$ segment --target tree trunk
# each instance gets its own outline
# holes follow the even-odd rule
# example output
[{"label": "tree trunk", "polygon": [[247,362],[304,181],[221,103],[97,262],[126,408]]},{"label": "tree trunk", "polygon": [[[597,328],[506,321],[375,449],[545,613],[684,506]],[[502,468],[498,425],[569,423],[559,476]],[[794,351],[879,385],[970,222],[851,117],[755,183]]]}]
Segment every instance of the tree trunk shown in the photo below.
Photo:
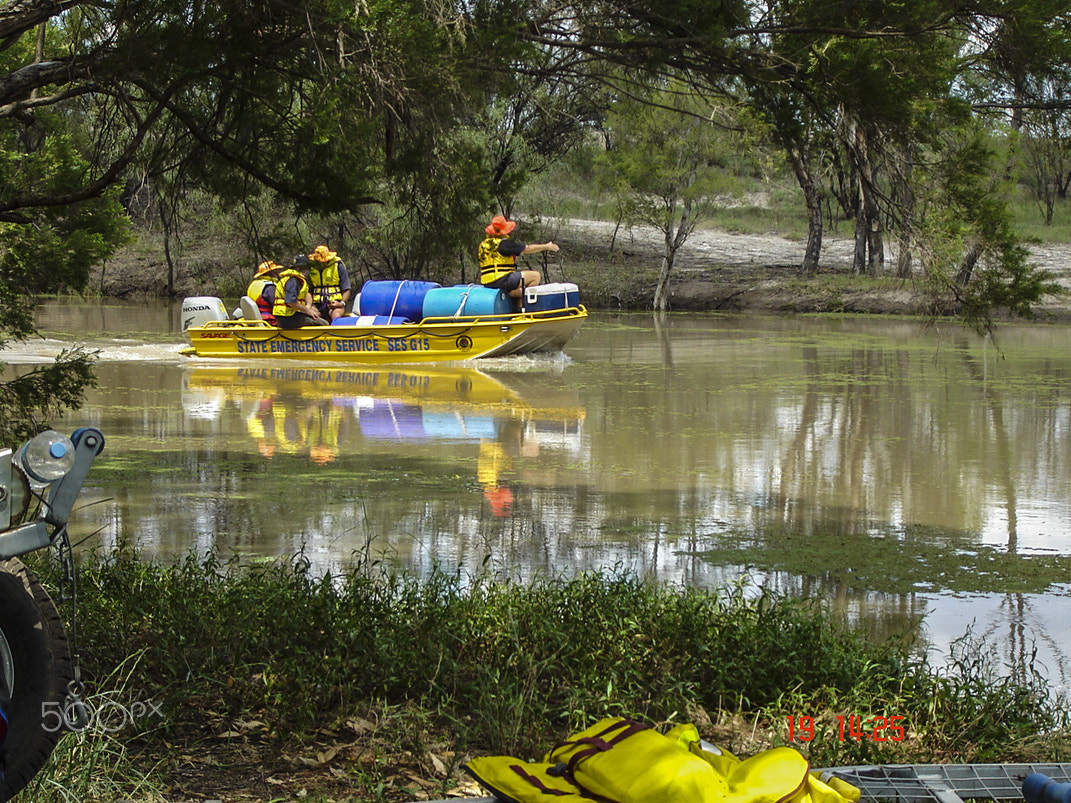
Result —
[{"label": "tree trunk", "polygon": [[969,247],[962,260],[955,281],[958,286],[964,287],[971,281],[977,262],[981,255],[981,249],[978,243],[974,243]]},{"label": "tree trunk", "polygon": [[668,310],[668,294],[669,276],[672,269],[675,256],[667,247],[667,251],[663,256],[654,295],[653,304],[653,309],[657,312],[664,312]]},{"label": "tree trunk", "polygon": [[875,204],[867,204],[867,211],[868,269],[869,276],[880,276],[884,274],[884,231],[879,212]]},{"label": "tree trunk", "polygon": [[856,202],[854,236],[853,269],[853,274],[860,275],[865,274],[866,266],[867,230],[861,186],[857,190]]},{"label": "tree trunk", "polygon": [[[675,221],[675,215],[671,215],[663,231],[665,236],[665,248],[659,274],[656,285],[653,303],[654,310],[658,312],[666,312],[669,307],[669,279],[675,260],[676,253],[683,245],[690,233],[691,203],[685,202],[682,208],[680,221]],[[674,221],[677,225],[674,231]]]},{"label": "tree trunk", "polygon": [[811,169],[807,154],[799,148],[789,148],[788,155],[799,185],[804,195],[808,218],[808,232],[806,248],[800,272],[805,276],[816,276],[821,253],[823,230],[822,200],[818,181]]},{"label": "tree trunk", "polygon": [[900,218],[897,237],[898,241],[896,276],[902,279],[910,278],[912,273],[915,230],[915,197],[911,184],[914,156],[910,147],[904,154],[905,160],[897,184]]},{"label": "tree trunk", "polygon": [[855,199],[855,248],[853,260],[853,271],[857,274],[866,273],[873,276],[880,276],[884,271],[884,235],[876,189],[870,139],[866,128],[857,121],[848,119],[844,140],[851,165],[856,175],[858,183]]},{"label": "tree trunk", "polygon": [[165,203],[162,199],[158,205],[158,210],[163,229],[164,239],[164,250],[165,260],[168,267],[167,275],[166,294],[168,297],[172,297],[174,293],[174,280],[175,270],[170,247],[171,233],[171,219],[165,208]]},{"label": "tree trunk", "polygon": [[856,125],[854,130],[856,167],[859,173],[859,213],[861,217],[857,226],[857,236],[862,235],[865,239],[864,247],[866,251],[866,272],[872,276],[880,276],[884,271],[883,228],[875,191],[874,165],[872,159],[869,136],[864,126]]}]

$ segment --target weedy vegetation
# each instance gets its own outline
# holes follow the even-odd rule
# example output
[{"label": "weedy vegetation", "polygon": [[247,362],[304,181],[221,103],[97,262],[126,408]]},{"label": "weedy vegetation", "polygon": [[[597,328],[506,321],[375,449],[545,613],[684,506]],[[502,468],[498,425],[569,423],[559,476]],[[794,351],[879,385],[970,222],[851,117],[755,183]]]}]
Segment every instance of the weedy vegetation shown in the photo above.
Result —
[{"label": "weedy vegetation", "polygon": [[[137,798],[151,778],[166,789],[173,756],[237,741],[263,759],[299,751],[325,733],[374,731],[376,746],[335,772],[335,800],[413,800],[415,788],[389,772],[393,754],[449,756],[430,774],[440,796],[457,783],[465,755],[494,752],[535,759],[561,737],[604,716],[619,715],[661,724],[693,720],[709,740],[743,757],[776,744],[790,744],[806,754],[814,767],[879,762],[1069,760],[1067,709],[1029,654],[1009,670],[979,641],[965,635],[948,662],[935,663],[907,637],[875,643],[818,604],[735,588],[712,590],[647,582],[631,574],[611,571],[521,580],[481,573],[438,571],[421,578],[362,564],[343,574],[315,576],[303,560],[246,566],[210,555],[163,566],[124,551],[85,561],[81,569],[77,638],[91,694],[152,702],[154,714],[121,733],[81,733],[67,738],[29,799],[38,800]],[[851,723],[897,717],[885,740],[852,737]],[[105,793],[99,785],[102,773],[111,779]]]}]

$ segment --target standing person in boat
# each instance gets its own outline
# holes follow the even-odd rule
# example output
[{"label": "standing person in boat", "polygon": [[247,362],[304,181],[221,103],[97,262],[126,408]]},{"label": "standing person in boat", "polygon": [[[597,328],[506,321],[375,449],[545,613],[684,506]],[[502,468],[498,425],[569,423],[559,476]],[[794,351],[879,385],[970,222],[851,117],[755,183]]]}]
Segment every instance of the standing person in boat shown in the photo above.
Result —
[{"label": "standing person in boat", "polygon": [[314,302],[322,318],[333,320],[344,315],[350,298],[351,286],[348,271],[336,252],[330,250],[324,245],[318,245],[308,257],[309,283]]},{"label": "standing person in boat", "polygon": [[313,303],[307,278],[298,268],[294,267],[280,272],[275,283],[275,301],[272,312],[276,320],[276,325],[283,329],[291,329],[306,326],[328,326],[330,322],[322,318]]},{"label": "standing person in boat", "polygon": [[540,244],[528,244],[508,238],[516,226],[516,221],[507,220],[503,215],[495,215],[485,230],[487,236],[480,244],[478,251],[481,285],[505,291],[512,298],[521,298],[525,287],[538,285],[543,280],[538,270],[518,269],[516,263],[517,256],[542,252],[559,252],[559,246],[552,242]]},{"label": "standing person in boat", "polygon": [[275,283],[284,267],[270,260],[259,264],[256,273],[246,290],[246,295],[255,302],[263,319],[273,326],[277,325],[276,319],[272,313],[275,301]]}]

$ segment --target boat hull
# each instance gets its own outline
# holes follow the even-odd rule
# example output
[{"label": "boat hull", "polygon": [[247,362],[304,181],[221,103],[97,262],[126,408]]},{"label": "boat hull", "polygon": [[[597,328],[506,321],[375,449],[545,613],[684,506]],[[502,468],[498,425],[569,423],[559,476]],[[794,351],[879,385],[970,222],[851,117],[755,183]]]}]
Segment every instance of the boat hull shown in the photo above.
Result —
[{"label": "boat hull", "polygon": [[503,315],[493,315],[470,319],[432,318],[411,324],[323,326],[282,330],[259,321],[237,320],[217,320],[190,327],[185,331],[190,344],[185,353],[199,357],[242,359],[279,359],[366,364],[451,361],[559,351],[575,336],[587,315],[586,308],[580,306],[561,310]]}]

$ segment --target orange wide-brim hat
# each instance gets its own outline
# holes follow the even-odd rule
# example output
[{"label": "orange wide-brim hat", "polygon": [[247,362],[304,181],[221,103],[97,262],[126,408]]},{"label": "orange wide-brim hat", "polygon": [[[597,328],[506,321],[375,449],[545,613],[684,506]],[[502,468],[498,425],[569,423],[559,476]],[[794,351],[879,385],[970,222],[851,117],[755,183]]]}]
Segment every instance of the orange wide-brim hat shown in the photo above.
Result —
[{"label": "orange wide-brim hat", "polygon": [[491,222],[485,229],[486,233],[491,236],[500,235],[507,235],[513,231],[517,224],[501,215],[497,215],[492,218]]},{"label": "orange wide-brim hat", "polygon": [[282,266],[277,264],[272,261],[267,261],[259,264],[256,271],[255,278],[262,276],[273,271],[279,270]]},{"label": "orange wide-brim hat", "polygon": [[315,248],[312,253],[307,256],[311,259],[323,262],[327,262],[337,257],[337,253],[328,249],[326,246],[320,245]]}]

